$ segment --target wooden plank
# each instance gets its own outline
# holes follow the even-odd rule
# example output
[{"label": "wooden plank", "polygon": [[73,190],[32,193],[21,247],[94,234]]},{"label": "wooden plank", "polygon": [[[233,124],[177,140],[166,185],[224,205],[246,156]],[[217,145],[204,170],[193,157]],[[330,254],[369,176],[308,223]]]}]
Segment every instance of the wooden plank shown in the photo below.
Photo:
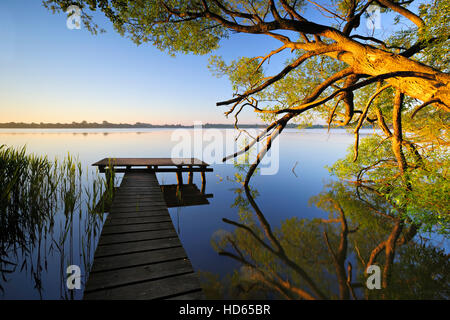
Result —
[{"label": "wooden plank", "polygon": [[[146,185],[156,187],[152,184],[157,181],[157,179],[141,180],[143,179],[133,178],[124,178],[123,181],[125,184],[125,186],[128,182],[130,184],[132,183],[138,185]],[[132,173],[133,173],[133,171],[129,171]]]},{"label": "wooden plank", "polygon": [[[160,194],[155,194],[161,190],[154,190],[150,193],[147,193],[149,194],[142,192],[147,189],[139,189],[129,188],[121,191],[121,192],[116,199],[128,199],[126,198],[134,199],[138,198],[139,199],[145,199],[149,200],[160,199]],[[136,195],[139,194],[139,196]]]},{"label": "wooden plank", "polygon": [[189,261],[185,259],[181,259],[172,261],[122,269],[104,272],[98,274],[89,282],[89,286],[85,290],[85,294],[94,291],[140,282],[152,280],[164,277],[178,275],[192,272],[192,268]]},{"label": "wooden plank", "polygon": [[126,188],[131,187],[144,187],[157,189],[157,185],[156,184],[157,180],[153,180],[145,181],[137,180],[131,179],[133,180],[128,179],[124,179],[121,184],[121,186]]},{"label": "wooden plank", "polygon": [[147,194],[142,192],[144,190],[131,188],[129,189],[125,189],[121,190],[121,193],[116,196],[115,199],[120,200],[128,199],[131,200],[136,200],[140,199],[141,200],[150,201],[158,199],[161,199],[161,195],[157,193],[161,190],[152,190],[152,192]]},{"label": "wooden plank", "polygon": [[156,188],[157,186],[154,184],[158,181],[156,179],[154,180],[142,180],[126,178],[121,182],[123,182],[123,186],[126,187],[127,185],[132,186],[144,186]]},{"label": "wooden plank", "polygon": [[138,212],[143,213],[155,211],[167,210],[167,206],[159,205],[156,205],[152,206],[133,206],[115,207],[111,207],[110,212],[112,214],[119,213],[134,212]]},{"label": "wooden plank", "polygon": [[171,222],[171,220],[170,216],[165,215],[155,216],[141,217],[143,216],[131,217],[121,218],[115,217],[111,217],[111,215],[107,218],[105,223],[109,226],[119,225],[132,224],[146,223],[163,222]]},{"label": "wooden plank", "polygon": [[[157,178],[145,179],[141,179],[138,177],[129,176],[125,177],[124,175],[123,180],[125,182],[129,181],[131,182],[142,183],[146,183],[153,182],[157,181]],[[134,170],[130,170],[126,173],[129,175],[136,175],[141,174],[143,173],[132,171]]]},{"label": "wooden plank", "polygon": [[143,194],[140,192],[137,193],[130,189],[128,193],[124,191],[115,197],[116,200],[130,200],[134,201],[138,200],[147,201],[159,199],[163,198],[158,194],[154,194],[158,191],[154,191],[151,193],[147,194]]},{"label": "wooden plank", "polygon": [[187,274],[160,279],[158,280],[150,281],[134,284],[88,293],[85,296],[86,299],[104,299],[143,300],[167,298],[182,294],[201,290],[197,276],[194,272]]},{"label": "wooden plank", "polygon": [[130,171],[128,175],[124,176],[123,179],[125,181],[129,180],[130,181],[144,181],[142,182],[149,181],[155,181],[158,179],[155,177],[146,177],[138,176],[142,174],[140,173]]},{"label": "wooden plank", "polygon": [[95,253],[95,258],[110,256],[115,255],[131,253],[136,252],[153,250],[171,248],[171,247],[182,246],[180,241],[176,236],[171,238],[159,239],[139,241],[114,244],[99,246]]},{"label": "wooden plank", "polygon": [[154,263],[175,260],[173,259],[187,258],[185,251],[182,247],[177,247],[173,248],[145,251],[146,252],[131,253],[114,256],[104,257],[95,258],[91,273],[99,272],[129,267],[149,264]]},{"label": "wooden plank", "polygon": [[127,191],[124,187],[120,192],[115,195],[120,198],[121,197],[125,198],[129,196],[132,197],[138,197],[142,198],[151,197],[157,196],[154,194],[160,189],[158,186],[158,189],[153,189],[147,188],[143,191],[144,190],[139,190],[139,193],[136,193],[136,190],[128,189]]},{"label": "wooden plank", "polygon": [[[178,171],[185,172],[213,172],[213,168],[212,168],[204,167],[206,168],[201,167],[195,168],[197,167],[184,167],[180,169],[177,168],[159,167],[156,169],[142,169],[134,167],[131,169],[122,168],[114,166],[114,172],[117,173],[140,172],[138,173],[160,172],[180,172]],[[100,169],[99,172],[104,173],[108,171],[108,169]]]},{"label": "wooden plank", "polygon": [[[152,189],[145,187],[141,187],[137,188],[133,187],[125,187],[127,188],[122,188],[122,192],[117,196],[122,197],[126,197],[130,196],[135,198],[138,197],[146,199],[149,199],[158,198],[160,189],[154,188],[156,189]],[[149,193],[145,192],[149,190],[150,191]]]},{"label": "wooden plank", "polygon": [[138,208],[149,207],[153,207],[158,206],[163,207],[167,204],[163,201],[165,200],[157,201],[133,201],[123,200],[126,202],[118,201],[114,201],[112,205],[115,209],[133,207]]},{"label": "wooden plank", "polygon": [[156,180],[154,181],[148,181],[148,182],[124,180],[124,181],[121,182],[121,187],[124,188],[140,187],[142,188],[157,189]]},{"label": "wooden plank", "polygon": [[166,210],[164,209],[160,209],[162,210],[155,210],[140,212],[116,212],[113,214],[108,215],[108,218],[113,219],[118,218],[116,219],[120,219],[125,218],[123,219],[132,218],[138,218],[143,217],[141,218],[150,217],[158,217],[163,216],[167,217],[168,215]]},{"label": "wooden plank", "polygon": [[162,230],[150,231],[134,233],[114,234],[108,235],[102,235],[99,241],[98,246],[118,243],[131,242],[146,240],[158,239],[167,238],[171,238],[178,235],[174,229],[168,229],[166,230]]},{"label": "wooden plank", "polygon": [[124,197],[122,196],[115,198],[113,202],[114,206],[117,206],[121,204],[139,204],[154,205],[152,204],[159,205],[164,204],[164,198],[160,195],[150,195],[146,197],[133,198],[129,197]]},{"label": "wooden plank", "polygon": [[124,188],[131,188],[135,187],[138,188],[142,188],[157,189],[157,184],[156,186],[157,181],[150,181],[146,182],[140,181],[136,181],[124,180],[123,182],[122,180],[121,187]]},{"label": "wooden plank", "polygon": [[208,164],[196,158],[105,158],[93,164],[95,166],[107,166],[111,165],[118,166],[140,166],[144,167],[151,166],[175,166],[179,165],[188,166],[208,166]]},{"label": "wooden plank", "polygon": [[132,171],[130,171],[128,175],[123,178],[125,182],[127,179],[128,181],[145,182],[151,181],[155,181],[158,179],[155,177],[146,177],[140,176],[139,177],[140,173],[136,173]]},{"label": "wooden plank", "polygon": [[[144,186],[151,187],[156,189],[157,188],[156,181],[157,183],[157,179],[147,180],[143,180],[126,178],[122,181],[124,187],[129,186]],[[131,172],[133,171],[128,171]]]},{"label": "wooden plank", "polygon": [[159,223],[153,223],[137,224],[115,225],[104,225],[102,233],[104,235],[112,234],[127,233],[137,232],[152,231],[168,229],[172,229],[174,225],[170,222],[163,222]]},{"label": "wooden plank", "polygon": [[157,197],[159,196],[154,193],[160,190],[155,190],[148,193],[144,192],[143,193],[140,189],[138,193],[134,190],[124,190],[126,189],[122,190],[120,194],[117,194],[117,199],[131,197],[131,199],[142,198],[152,198]]},{"label": "wooden plank", "polygon": [[116,195],[124,197],[129,196],[135,196],[144,197],[157,196],[156,192],[157,193],[159,189],[159,187],[157,188],[138,188],[140,189],[134,188],[122,188],[121,193]]},{"label": "wooden plank", "polygon": [[121,186],[121,193],[118,195],[134,193],[135,195],[138,194],[144,196],[156,196],[157,194],[158,188],[147,186],[135,186],[132,185],[128,186]]},{"label": "wooden plank", "polygon": [[[164,199],[160,195],[152,194],[137,196],[133,196],[133,194],[139,193],[140,195],[140,190],[130,190],[129,194],[124,193],[119,195],[119,197],[115,198],[116,202],[119,203],[123,201],[133,202],[138,201],[151,202],[149,203],[156,202],[160,201],[159,202]],[[161,191],[159,189],[158,191],[153,191],[155,192],[153,193]]]},{"label": "wooden plank", "polygon": [[139,212],[154,211],[163,210],[167,210],[167,206],[165,206],[161,204],[156,204],[153,206],[147,204],[143,205],[129,204],[122,204],[119,206],[110,208],[110,213],[113,214],[116,212],[126,213],[127,212]]}]

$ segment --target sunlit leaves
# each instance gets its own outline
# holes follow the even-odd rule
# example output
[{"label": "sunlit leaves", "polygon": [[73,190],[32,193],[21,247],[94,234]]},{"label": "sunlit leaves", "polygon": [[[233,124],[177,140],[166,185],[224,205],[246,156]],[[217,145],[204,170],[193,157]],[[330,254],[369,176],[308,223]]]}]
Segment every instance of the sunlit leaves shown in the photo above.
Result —
[{"label": "sunlit leaves", "polygon": [[450,217],[448,213],[450,202],[448,195],[450,191],[449,164],[448,150],[444,148],[434,148],[430,151],[426,149],[420,164],[411,152],[406,151],[407,162],[412,166],[403,177],[399,175],[398,166],[392,151],[390,141],[376,136],[371,136],[362,140],[360,144],[360,155],[357,161],[353,161],[353,151],[350,147],[347,157],[336,162],[329,170],[341,179],[354,181],[358,180],[368,184],[382,195],[388,201],[394,205],[396,215],[418,225],[424,230],[429,231],[433,230],[448,235],[450,230]]},{"label": "sunlit leaves", "polygon": [[212,55],[209,60],[209,67],[213,74],[219,77],[227,76],[232,84],[233,90],[236,91],[240,90],[243,91],[251,89],[260,83],[264,76],[262,68],[257,68],[259,64],[258,60],[246,57],[242,57],[237,60],[233,60],[228,64],[220,57]]}]

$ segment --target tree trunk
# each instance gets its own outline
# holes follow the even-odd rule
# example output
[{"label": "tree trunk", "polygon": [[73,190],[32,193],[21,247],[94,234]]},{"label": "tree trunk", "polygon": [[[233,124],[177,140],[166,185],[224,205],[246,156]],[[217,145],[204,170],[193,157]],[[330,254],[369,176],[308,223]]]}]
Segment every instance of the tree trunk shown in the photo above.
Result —
[{"label": "tree trunk", "polygon": [[345,51],[327,54],[344,62],[353,67],[353,72],[361,74],[366,74],[372,76],[376,76],[389,73],[406,71],[430,75],[426,77],[395,77],[387,79],[386,82],[392,85],[403,93],[407,95],[425,102],[433,99],[437,99],[450,108],[450,75],[439,71],[411,59],[398,54],[395,54],[350,40],[340,35],[333,35],[336,41],[340,42]]}]

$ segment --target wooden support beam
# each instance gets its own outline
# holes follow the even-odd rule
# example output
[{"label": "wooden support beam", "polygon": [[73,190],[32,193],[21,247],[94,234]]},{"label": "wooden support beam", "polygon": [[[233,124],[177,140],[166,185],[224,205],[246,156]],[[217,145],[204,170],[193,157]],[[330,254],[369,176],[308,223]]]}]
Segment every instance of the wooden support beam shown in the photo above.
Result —
[{"label": "wooden support beam", "polygon": [[[177,171],[186,172],[203,172],[201,171],[208,172],[213,172],[213,168],[207,168],[207,167],[203,169],[201,168],[187,168],[183,167],[182,169],[174,168],[154,168],[153,171],[158,172],[179,172]],[[126,168],[114,167],[114,171],[117,173],[124,173],[128,171],[138,172],[145,173],[143,172],[148,172],[149,169],[145,168],[133,168],[132,166],[131,170],[127,170]],[[102,173],[106,172],[110,168],[105,168],[102,172],[101,170],[98,172]]]},{"label": "wooden support beam", "polygon": [[206,183],[205,171],[201,171],[201,174],[202,184]]},{"label": "wooden support beam", "polygon": [[[202,180],[201,193],[203,194],[205,193],[206,179],[205,175],[205,171],[201,171],[201,182]],[[202,167],[202,169],[206,169],[206,167]]]},{"label": "wooden support beam", "polygon": [[183,168],[179,167],[178,167],[180,170],[176,172],[177,176],[177,184],[180,186],[184,185],[183,184],[182,172],[181,169]]},{"label": "wooden support beam", "polygon": [[201,193],[204,194],[205,194],[205,188],[206,184],[204,183],[202,183],[201,189]]}]

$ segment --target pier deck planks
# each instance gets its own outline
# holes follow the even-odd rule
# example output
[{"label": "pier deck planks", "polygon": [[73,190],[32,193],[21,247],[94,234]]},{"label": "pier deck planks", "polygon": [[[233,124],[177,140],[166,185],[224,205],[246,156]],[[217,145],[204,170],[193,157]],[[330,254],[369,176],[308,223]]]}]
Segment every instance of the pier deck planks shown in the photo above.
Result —
[{"label": "pier deck planks", "polygon": [[120,186],[117,190],[107,219],[104,226],[95,254],[94,261],[84,293],[84,299],[193,299],[202,299],[203,295],[197,275],[194,271],[172,223],[161,189],[154,172],[132,171],[126,171]]}]

